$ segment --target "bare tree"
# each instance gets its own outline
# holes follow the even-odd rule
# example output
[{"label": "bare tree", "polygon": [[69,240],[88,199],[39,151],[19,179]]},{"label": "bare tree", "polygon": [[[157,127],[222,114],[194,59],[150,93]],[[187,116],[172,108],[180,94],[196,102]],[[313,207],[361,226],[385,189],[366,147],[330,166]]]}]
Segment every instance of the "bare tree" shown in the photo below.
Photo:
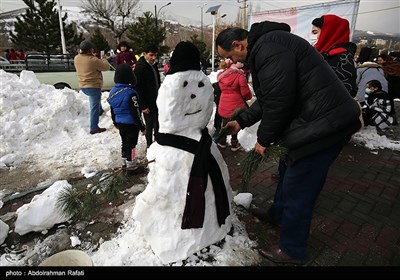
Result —
[{"label": "bare tree", "polygon": [[128,28],[129,23],[134,20],[135,14],[138,9],[139,0],[83,0],[81,6],[84,13],[88,14],[97,24],[112,31],[118,44],[121,38]]}]

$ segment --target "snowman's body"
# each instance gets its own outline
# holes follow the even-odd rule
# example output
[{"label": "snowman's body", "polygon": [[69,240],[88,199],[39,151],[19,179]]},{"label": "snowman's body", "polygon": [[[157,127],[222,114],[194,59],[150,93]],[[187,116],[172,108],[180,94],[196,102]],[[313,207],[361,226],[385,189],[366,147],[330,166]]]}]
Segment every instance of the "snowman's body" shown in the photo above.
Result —
[{"label": "snowman's body", "polygon": [[[231,215],[225,219],[225,223],[219,226],[217,216],[213,186],[209,175],[205,195],[205,214],[202,228],[181,229],[182,219],[186,201],[187,189],[190,173],[195,155],[180,149],[154,142],[148,150],[147,155],[148,160],[156,160],[149,165],[148,184],[144,192],[137,196],[132,218],[139,222],[141,232],[149,243],[154,253],[165,263],[169,263],[185,259],[192,254],[223,239],[230,230],[231,226]],[[167,75],[159,91],[157,102],[159,110],[159,121],[160,127],[159,132],[183,136],[199,141],[201,137],[201,131],[209,122],[213,108],[213,89],[207,76],[200,71],[188,70],[188,71]],[[211,153],[219,165],[226,188],[230,211],[232,196],[227,167],[216,145],[211,143]]]}]

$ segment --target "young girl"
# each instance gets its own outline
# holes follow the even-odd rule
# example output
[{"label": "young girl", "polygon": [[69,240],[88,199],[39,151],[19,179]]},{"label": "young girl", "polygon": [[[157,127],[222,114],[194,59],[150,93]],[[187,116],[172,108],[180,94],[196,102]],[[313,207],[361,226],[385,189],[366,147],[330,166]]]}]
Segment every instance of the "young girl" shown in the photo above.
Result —
[{"label": "young girl", "polygon": [[117,66],[114,78],[115,84],[114,88],[110,92],[107,100],[110,105],[112,118],[114,125],[119,131],[120,137],[121,135],[122,146],[121,150],[123,162],[123,167],[127,167],[126,175],[130,176],[144,172],[144,167],[138,167],[136,163],[135,154],[135,148],[138,141],[139,131],[145,134],[145,126],[142,119],[142,114],[139,102],[139,96],[134,87],[136,80],[131,67],[127,64],[124,63]]},{"label": "young girl", "polygon": [[[247,109],[248,106],[246,102],[252,98],[252,94],[250,90],[246,76],[242,69],[244,65],[240,61],[235,64],[232,61],[226,60],[228,68],[224,71],[218,74],[217,79],[221,90],[221,94],[218,109],[218,113],[222,118],[223,126],[229,121],[236,109]],[[231,151],[238,151],[241,147],[241,146],[238,140],[238,133],[231,135]],[[219,147],[226,148],[226,136],[217,143]]]},{"label": "young girl", "polygon": [[392,125],[393,121],[393,109],[391,105],[390,97],[384,90],[383,92],[381,83],[377,80],[372,80],[367,83],[365,91],[366,95],[366,106],[365,110],[363,114],[365,125],[374,125],[377,129],[378,132]]}]

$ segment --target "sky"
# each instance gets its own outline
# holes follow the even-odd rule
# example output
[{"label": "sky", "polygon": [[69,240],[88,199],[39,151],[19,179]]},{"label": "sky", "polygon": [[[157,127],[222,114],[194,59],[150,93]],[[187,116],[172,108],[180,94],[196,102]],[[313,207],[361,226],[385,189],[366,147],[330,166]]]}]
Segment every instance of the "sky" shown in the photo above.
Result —
[{"label": "sky", "polygon": [[[36,196],[31,202],[20,207],[17,212],[18,216],[15,229],[8,229],[0,220],[0,244],[7,233],[14,230],[22,234],[32,231],[45,232],[56,224],[68,220],[55,207],[56,196],[62,189],[72,187],[66,180],[68,174],[79,172],[86,177],[94,176],[99,171],[120,166],[120,137],[111,120],[110,109],[106,100],[109,92],[103,92],[102,105],[106,112],[100,117],[100,126],[107,128],[106,132],[93,135],[89,135],[88,98],[83,94],[70,89],[56,89],[52,86],[40,84],[32,71],[22,71],[20,76],[0,70],[0,132],[0,168],[8,168],[23,167],[36,172],[49,171],[53,175],[39,185],[47,184],[51,186],[41,194]],[[159,258],[154,254],[146,240],[138,231],[138,226],[131,215],[134,204],[133,198],[124,204],[124,218],[121,227],[112,239],[101,244],[92,244],[85,251],[91,258],[95,266],[157,266],[162,264]],[[185,266],[233,266],[256,265],[259,261],[259,255],[254,249],[256,244],[248,236],[244,226],[237,217],[237,204],[248,208],[252,197],[244,193],[234,193],[234,213],[232,219],[234,230],[233,235],[227,237],[223,247],[214,246],[190,256]],[[394,141],[378,135],[374,127],[367,127],[355,135],[350,145],[361,145],[367,147],[373,153],[378,153],[380,149],[387,148],[400,151],[400,141]],[[11,262],[6,259],[4,253],[0,258],[0,266],[27,265],[28,257],[45,251],[52,239],[46,239],[31,246],[27,254]],[[249,151],[254,147],[258,124],[239,132],[239,141],[245,150]],[[145,158],[146,141],[140,134],[137,149],[137,158]],[[78,236],[70,235],[71,246],[79,248],[81,241]],[[146,184],[133,185],[129,192],[144,191]],[[1,199],[10,195],[5,189],[0,189],[0,209],[3,205]],[[213,116],[207,126],[211,133],[213,125]],[[215,81],[216,71],[209,77],[211,82]],[[211,256],[216,260],[212,263],[204,260]],[[180,267],[183,262],[179,261],[173,264]]]},{"label": "sky", "polygon": [[[201,19],[201,12],[203,9],[203,25],[212,25],[212,17],[209,13],[205,13],[210,6],[222,5],[218,12],[222,15],[227,14],[222,20],[227,23],[235,21],[243,1],[235,0],[203,1],[193,0],[175,0],[169,1],[165,0],[141,0],[140,2],[142,11],[150,11],[154,13],[154,5],[156,5],[161,18],[168,18],[169,15],[182,19],[182,22],[190,22],[196,25],[200,25]],[[361,0],[360,3],[356,29],[359,30],[388,33],[400,33],[400,4],[399,0]],[[261,11],[281,9],[328,2],[333,1],[297,1],[275,0],[271,1],[261,0],[251,0],[247,2],[252,4],[254,11]],[[0,11],[6,11],[26,7],[22,0],[1,0]],[[62,6],[79,6],[82,0],[60,0]],[[159,8],[171,1],[171,5],[164,7],[160,12]],[[206,5],[201,9],[202,4]]]}]

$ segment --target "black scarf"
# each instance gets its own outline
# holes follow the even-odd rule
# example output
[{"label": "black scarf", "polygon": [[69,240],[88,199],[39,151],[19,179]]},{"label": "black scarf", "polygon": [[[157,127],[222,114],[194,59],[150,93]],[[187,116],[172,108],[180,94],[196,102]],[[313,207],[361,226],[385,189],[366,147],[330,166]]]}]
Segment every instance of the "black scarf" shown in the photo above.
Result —
[{"label": "black scarf", "polygon": [[208,175],[210,175],[214,191],[217,217],[219,226],[225,223],[225,219],[230,215],[229,203],[227,194],[221,171],[217,162],[211,153],[210,149],[212,140],[208,132],[207,128],[203,128],[200,141],[182,136],[165,133],[158,133],[156,141],[161,145],[169,146],[189,152],[195,155],[190,174],[187,190],[186,202],[181,225],[181,229],[199,228],[203,227],[205,212],[205,198],[204,194],[207,187]]}]

